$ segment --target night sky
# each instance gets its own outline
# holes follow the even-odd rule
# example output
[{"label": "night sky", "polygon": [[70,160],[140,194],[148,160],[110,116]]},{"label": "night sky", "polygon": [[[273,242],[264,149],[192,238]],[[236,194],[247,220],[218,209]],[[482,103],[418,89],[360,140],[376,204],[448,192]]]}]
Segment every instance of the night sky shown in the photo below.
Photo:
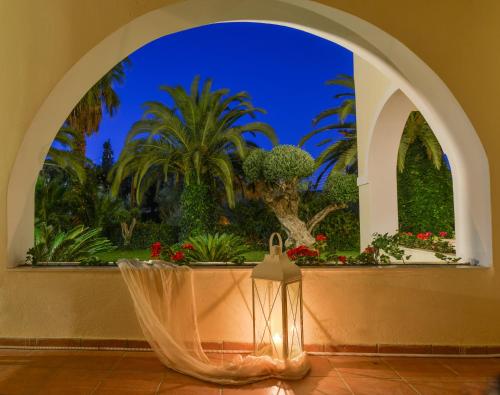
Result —
[{"label": "night sky", "polygon": [[[281,144],[297,144],[303,134],[311,131],[311,119],[321,111],[336,104],[333,95],[343,89],[325,85],[325,81],[341,73],[353,75],[352,53],[344,48],[326,40],[292,28],[254,23],[224,23],[200,27],[166,36],[150,43],[130,55],[131,65],[127,70],[125,83],[115,88],[121,99],[121,106],[118,112],[111,118],[105,114],[98,133],[88,139],[87,156],[96,163],[100,163],[102,144],[110,138],[116,159],[123,146],[125,138],[132,124],[141,118],[144,102],[153,100],[166,101],[168,96],[159,90],[160,85],[181,85],[188,88],[194,76],[199,75],[203,78],[213,78],[213,88],[229,88],[233,94],[243,90],[250,93],[254,105],[266,110],[267,114],[259,115],[258,119],[274,126]],[[305,148],[315,157],[321,150],[309,142]],[[269,148],[267,141],[259,139],[258,144]]]}]

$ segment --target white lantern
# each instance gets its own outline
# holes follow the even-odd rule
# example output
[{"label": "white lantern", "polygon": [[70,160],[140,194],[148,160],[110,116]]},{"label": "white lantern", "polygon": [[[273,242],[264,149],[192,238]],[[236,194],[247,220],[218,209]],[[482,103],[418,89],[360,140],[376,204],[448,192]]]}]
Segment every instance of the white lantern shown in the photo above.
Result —
[{"label": "white lantern", "polygon": [[[281,237],[278,233],[272,233],[269,242],[269,254],[265,256],[264,260],[253,269],[252,276],[253,320],[254,350],[256,356],[266,355],[274,358],[283,360],[295,358],[303,354],[303,324],[302,287],[302,274],[300,268],[288,259],[287,255],[283,253],[283,245]],[[274,236],[278,237],[279,245],[273,245]]]}]

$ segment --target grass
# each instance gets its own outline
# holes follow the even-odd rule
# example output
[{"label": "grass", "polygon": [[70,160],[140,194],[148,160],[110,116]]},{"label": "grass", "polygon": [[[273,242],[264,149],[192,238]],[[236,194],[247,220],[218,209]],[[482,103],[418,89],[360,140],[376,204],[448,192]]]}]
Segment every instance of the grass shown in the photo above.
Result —
[{"label": "grass", "polygon": [[[140,249],[122,250],[118,249],[113,251],[98,254],[98,258],[105,262],[115,262],[120,259],[132,259],[136,258],[140,260],[150,260],[150,249]],[[263,250],[254,250],[248,252],[244,254],[246,262],[259,262],[263,260],[264,256],[267,252]],[[356,251],[338,251],[337,254],[340,255],[351,256],[355,256],[359,253]]]}]

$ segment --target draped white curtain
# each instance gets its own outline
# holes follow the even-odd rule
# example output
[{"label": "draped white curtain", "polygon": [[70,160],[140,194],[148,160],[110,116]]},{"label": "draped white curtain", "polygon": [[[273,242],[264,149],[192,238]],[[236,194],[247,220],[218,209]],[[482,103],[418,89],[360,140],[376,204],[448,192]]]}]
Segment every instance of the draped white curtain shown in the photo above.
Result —
[{"label": "draped white curtain", "polygon": [[159,358],[167,367],[177,371],[203,380],[221,384],[244,384],[273,377],[283,379],[300,379],[309,371],[309,364],[305,353],[291,360],[285,362],[265,356],[247,356],[222,366],[212,363],[202,349],[198,330],[192,273],[188,266],[179,266],[156,260],[152,264],[133,260],[120,260],[118,263],[133,300],[137,316],[145,337]]}]

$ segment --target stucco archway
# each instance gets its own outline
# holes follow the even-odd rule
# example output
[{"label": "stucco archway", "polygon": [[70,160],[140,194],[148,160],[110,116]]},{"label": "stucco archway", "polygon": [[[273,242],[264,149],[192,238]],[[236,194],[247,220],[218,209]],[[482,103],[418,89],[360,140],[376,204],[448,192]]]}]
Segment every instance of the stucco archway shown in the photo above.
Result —
[{"label": "stucco archway", "polygon": [[[402,91],[398,89],[387,99],[379,113],[372,131],[364,135],[369,137],[368,148],[364,163],[360,170],[358,184],[360,191],[360,211],[361,247],[368,245],[374,232],[394,234],[399,228],[398,218],[397,183],[397,156],[402,134],[410,112],[416,110],[415,106]],[[357,109],[362,111],[363,107],[361,102]],[[360,133],[361,138],[364,133]]]},{"label": "stucco archway", "polygon": [[379,70],[418,107],[430,124],[448,155],[455,175],[457,236],[463,258],[476,259],[483,265],[491,265],[491,217],[488,161],[483,148],[470,121],[448,88],[428,66],[400,42],[369,23],[349,14],[308,0],[243,0],[236,2],[229,0],[186,0],[164,7],[144,15],[123,26],[91,50],[72,67],[55,87],[43,103],[25,134],[10,176],[7,200],[8,262],[11,267],[23,261],[27,249],[32,243],[35,181],[47,151],[59,127],[78,100],[95,81],[120,60],[142,46],[159,37],[196,26],[227,21],[252,21],[285,25],[309,32],[342,45]]}]

